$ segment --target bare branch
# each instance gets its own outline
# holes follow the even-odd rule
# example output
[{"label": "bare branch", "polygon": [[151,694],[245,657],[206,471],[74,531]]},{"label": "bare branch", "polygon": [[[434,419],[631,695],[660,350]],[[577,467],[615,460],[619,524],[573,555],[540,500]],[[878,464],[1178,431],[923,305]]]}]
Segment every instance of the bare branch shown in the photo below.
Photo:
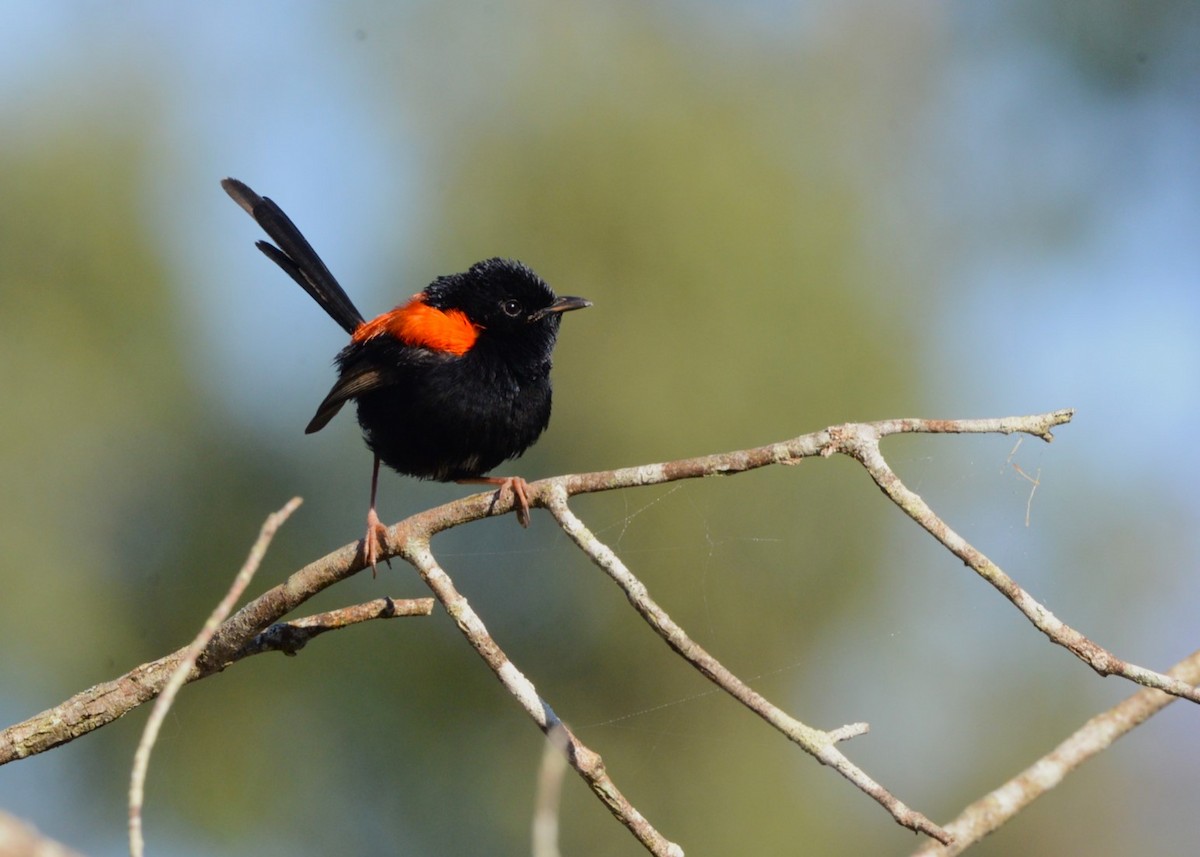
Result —
[{"label": "bare branch", "polygon": [[922,419],[918,418],[886,420],[863,424],[874,427],[880,437],[904,433],[939,433],[1026,434],[1049,442],[1053,440],[1052,429],[1069,422],[1074,417],[1074,409],[1061,409],[1056,411],[1035,415],[999,418],[967,419]]},{"label": "bare branch", "polygon": [[853,724],[828,732],[809,727],[784,712],[747,685],[686,634],[650,596],[644,584],[634,576],[614,552],[599,540],[568,508],[566,491],[560,485],[550,502],[550,510],[569,537],[611,578],[619,585],[637,612],[670,646],[709,679],[822,763],[831,766],[878,802],[902,825],[945,842],[950,842],[950,836],[933,822],[920,813],[908,807],[852,763],[835,747],[836,741],[862,734],[867,730],[866,724]]},{"label": "bare branch", "polygon": [[[970,805],[945,828],[955,836],[950,847],[928,841],[914,852],[914,857],[951,857],[993,832],[1035,800],[1057,785],[1070,773],[1174,701],[1175,697],[1153,689],[1143,689],[1107,711],[1092,718],[1052,751],[1006,783]],[[1182,681],[1194,684],[1200,681],[1200,650],[1170,669],[1170,675]]]},{"label": "bare branch", "polygon": [[[138,667],[118,679],[95,686],[46,711],[0,732],[0,764],[34,755],[104,726],[155,696],[183,654],[182,650]],[[557,477],[530,484],[530,502],[545,506],[555,488],[561,485],[570,495],[715,475],[727,475],[772,464],[795,464],[807,457],[830,454],[832,433],[848,429],[843,426],[756,448],[639,467]],[[353,542],[304,567],[239,610],[222,625],[188,677],[189,682],[222,671],[255,636],[325,588],[363,569],[358,543]],[[415,515],[390,528],[381,559],[398,555],[397,545],[412,537],[429,537],[448,528],[511,511],[511,495],[476,494]],[[1051,429],[1070,420],[1073,411],[1062,410],[1040,415],[978,420],[937,420],[903,419],[864,424],[880,435],[913,432],[1023,432],[1049,440]]]},{"label": "bare branch", "polygon": [[185,651],[160,694],[145,727],[134,757],[129,794],[129,817],[130,849],[132,857],[140,857],[144,852],[141,817],[144,795],[144,786],[151,753],[163,721],[175,697],[184,684],[200,653],[209,642],[253,578],[277,530],[301,504],[301,498],[295,496],[283,508],[269,516],[262,526],[259,536],[225,596],[211,614],[199,633]]}]

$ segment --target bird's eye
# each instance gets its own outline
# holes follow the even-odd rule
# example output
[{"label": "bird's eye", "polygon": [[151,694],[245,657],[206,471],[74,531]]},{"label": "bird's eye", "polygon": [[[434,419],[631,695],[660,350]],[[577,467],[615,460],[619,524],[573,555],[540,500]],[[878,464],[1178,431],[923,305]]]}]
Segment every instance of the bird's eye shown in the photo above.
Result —
[{"label": "bird's eye", "polygon": [[502,302],[501,307],[502,311],[507,315],[511,317],[517,317],[522,314],[523,308],[518,300],[510,299]]}]

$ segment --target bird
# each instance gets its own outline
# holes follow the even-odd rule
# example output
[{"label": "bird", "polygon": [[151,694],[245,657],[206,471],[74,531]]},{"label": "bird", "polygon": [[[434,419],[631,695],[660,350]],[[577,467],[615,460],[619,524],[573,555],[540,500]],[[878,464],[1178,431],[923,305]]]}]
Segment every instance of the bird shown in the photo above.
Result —
[{"label": "bird", "polygon": [[563,313],[593,305],[585,297],[557,296],[542,278],[522,262],[496,257],[477,262],[464,272],[439,276],[407,301],[367,321],[296,226],[277,204],[236,179],[226,178],[220,183],[229,196],[250,215],[274,243],[259,239],[255,245],[303,289],[351,338],[334,359],[338,377],[305,429],[307,435],[323,429],[348,402],[354,401],[365,442],[374,457],[366,534],[361,545],[362,559],[375,572],[389,534],[375,510],[380,463],[402,474],[426,480],[495,485],[497,501],[505,489],[512,491],[518,522],[527,528],[530,518],[528,486],[523,478],[486,476],[495,467],[526,452],[548,426],[551,410],[551,364]]}]

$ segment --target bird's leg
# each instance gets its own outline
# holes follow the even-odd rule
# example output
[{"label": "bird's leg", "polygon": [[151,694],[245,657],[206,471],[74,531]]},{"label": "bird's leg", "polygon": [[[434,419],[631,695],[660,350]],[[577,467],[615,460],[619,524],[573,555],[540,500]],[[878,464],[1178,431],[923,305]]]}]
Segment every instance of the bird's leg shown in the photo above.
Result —
[{"label": "bird's leg", "polygon": [[[362,546],[363,560],[372,567],[373,577],[377,576],[377,563],[381,550],[381,545],[387,545],[389,535],[387,527],[381,523],[376,511],[376,499],[380,460],[377,454],[374,459],[371,487],[370,506],[367,518],[367,527]],[[385,560],[390,568],[390,558]]]},{"label": "bird's leg", "polygon": [[509,477],[480,477],[456,480],[460,484],[482,484],[498,486],[496,494],[497,500],[505,489],[509,488],[514,496],[514,503],[518,522],[523,527],[528,527],[530,522],[530,506],[528,496],[528,483],[522,477],[516,476]]}]

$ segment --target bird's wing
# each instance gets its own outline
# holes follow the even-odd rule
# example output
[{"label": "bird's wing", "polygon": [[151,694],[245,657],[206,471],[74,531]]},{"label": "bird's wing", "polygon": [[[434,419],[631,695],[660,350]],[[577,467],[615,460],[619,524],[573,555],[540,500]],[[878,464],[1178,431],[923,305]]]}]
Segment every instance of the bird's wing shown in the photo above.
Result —
[{"label": "bird's wing", "polygon": [[316,413],[305,429],[305,433],[314,433],[323,428],[340,410],[346,402],[368,392],[392,385],[394,381],[387,374],[376,367],[364,364],[359,364],[344,371],[317,409]]}]

